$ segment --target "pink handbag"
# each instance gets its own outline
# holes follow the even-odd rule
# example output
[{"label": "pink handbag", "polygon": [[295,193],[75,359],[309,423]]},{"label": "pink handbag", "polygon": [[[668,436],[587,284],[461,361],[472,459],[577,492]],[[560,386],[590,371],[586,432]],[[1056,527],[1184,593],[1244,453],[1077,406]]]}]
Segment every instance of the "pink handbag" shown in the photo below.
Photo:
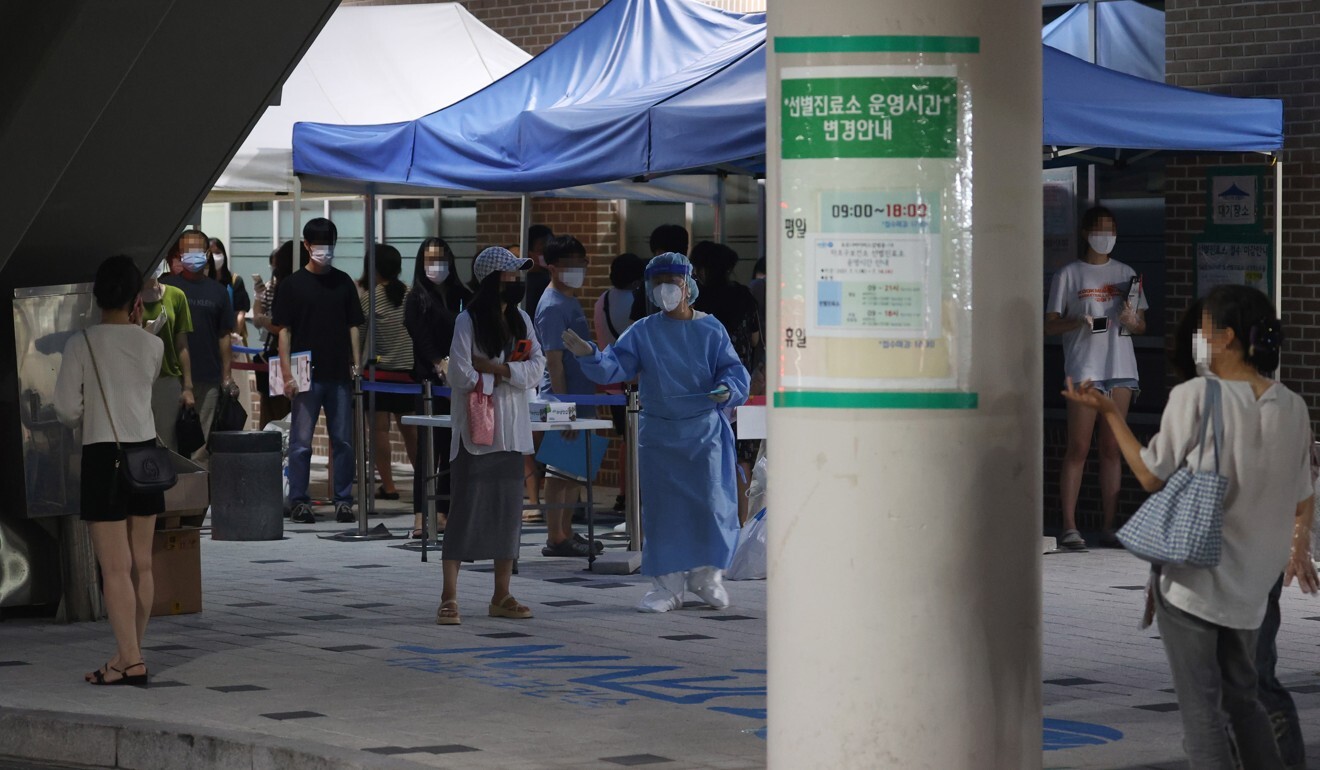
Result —
[{"label": "pink handbag", "polygon": [[481,375],[478,379],[477,386],[468,394],[468,424],[472,443],[479,446],[490,446],[494,444],[495,412],[493,396],[483,393],[481,385]]}]

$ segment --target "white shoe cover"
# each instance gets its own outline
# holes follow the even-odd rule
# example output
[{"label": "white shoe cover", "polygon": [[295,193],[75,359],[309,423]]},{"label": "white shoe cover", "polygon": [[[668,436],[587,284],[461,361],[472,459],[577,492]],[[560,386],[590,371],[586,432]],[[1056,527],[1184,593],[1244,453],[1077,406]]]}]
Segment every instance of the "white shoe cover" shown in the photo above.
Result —
[{"label": "white shoe cover", "polygon": [[695,594],[713,608],[721,610],[727,608],[730,603],[729,595],[722,581],[723,570],[707,566],[695,569],[688,573],[686,584],[687,589]]},{"label": "white shoe cover", "polygon": [[645,595],[636,608],[639,612],[656,613],[662,613],[681,608],[683,603],[684,588],[686,580],[686,572],[677,572],[665,575],[653,577],[653,588]]}]

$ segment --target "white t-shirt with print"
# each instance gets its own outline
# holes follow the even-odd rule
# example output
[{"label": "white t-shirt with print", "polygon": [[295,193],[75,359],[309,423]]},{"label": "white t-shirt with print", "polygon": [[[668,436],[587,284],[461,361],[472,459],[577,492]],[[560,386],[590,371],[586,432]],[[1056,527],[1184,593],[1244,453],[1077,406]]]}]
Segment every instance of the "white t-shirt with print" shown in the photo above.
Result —
[{"label": "white t-shirt with print", "polygon": [[[1051,283],[1046,311],[1071,319],[1108,317],[1109,323],[1108,331],[1093,334],[1088,328],[1080,328],[1062,335],[1065,357],[1065,374],[1076,382],[1121,379],[1138,379],[1138,372],[1132,338],[1120,334],[1119,318],[1126,300],[1131,278],[1137,274],[1130,266],[1111,258],[1104,264],[1094,265],[1078,259],[1055,273]],[[1148,304],[1143,291],[1138,303],[1138,310],[1147,310]]]}]

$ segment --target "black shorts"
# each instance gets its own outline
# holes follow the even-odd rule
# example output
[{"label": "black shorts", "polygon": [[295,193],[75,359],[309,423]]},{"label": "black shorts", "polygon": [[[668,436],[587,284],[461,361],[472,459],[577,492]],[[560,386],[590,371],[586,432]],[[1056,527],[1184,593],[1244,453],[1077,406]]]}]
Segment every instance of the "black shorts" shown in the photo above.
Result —
[{"label": "black shorts", "polygon": [[[80,517],[84,521],[124,521],[128,515],[141,516],[157,515],[164,512],[164,493],[136,494],[125,490],[115,467],[118,449],[113,442],[83,445],[81,465]],[[156,442],[125,443],[125,447],[150,446]]]},{"label": "black shorts", "polygon": [[[366,391],[364,395],[365,405],[370,406],[370,399],[374,394],[375,402],[375,412],[394,415],[410,415],[415,413],[418,395],[414,394]],[[408,382],[401,382],[393,378],[381,378],[381,384],[413,384],[411,372],[381,369],[381,374],[396,375],[406,375],[410,378]]]}]

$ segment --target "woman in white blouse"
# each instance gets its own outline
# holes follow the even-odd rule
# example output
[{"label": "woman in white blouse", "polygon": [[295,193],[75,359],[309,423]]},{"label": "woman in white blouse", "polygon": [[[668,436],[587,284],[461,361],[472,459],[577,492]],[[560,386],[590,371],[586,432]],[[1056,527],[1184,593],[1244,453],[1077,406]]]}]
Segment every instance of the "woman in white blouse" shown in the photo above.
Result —
[{"label": "woman in white blouse", "polygon": [[1222,397],[1223,432],[1218,471],[1229,480],[1223,515],[1223,553],[1219,564],[1213,568],[1163,567],[1154,594],[1157,617],[1184,723],[1184,747],[1193,768],[1235,768],[1229,727],[1244,768],[1283,768],[1271,723],[1257,696],[1256,639],[1272,586],[1283,571],[1289,584],[1295,576],[1308,594],[1320,587],[1309,553],[1313,494],[1309,463],[1311,440],[1310,419],[1304,400],[1268,376],[1278,367],[1282,328],[1267,297],[1246,286],[1220,286],[1205,298],[1201,324],[1192,348],[1199,376],[1172,389],[1158,433],[1144,449],[1123,421],[1117,408],[1087,381],[1064,392],[1067,399],[1098,410],[1115,433],[1125,459],[1146,491],[1157,491],[1179,467],[1212,472],[1216,469],[1213,445],[1202,450],[1199,439],[1207,377],[1218,378]]},{"label": "woman in white blouse", "polygon": [[164,509],[163,493],[137,494],[122,488],[117,467],[117,443],[127,447],[154,444],[156,437],[151,394],[165,354],[163,340],[139,326],[143,276],[129,257],[117,256],[105,260],[96,271],[93,294],[101,313],[101,323],[68,338],[56,382],[55,405],[60,420],[68,426],[82,428],[80,519],[87,522],[100,570],[108,617],[118,650],[104,666],[84,677],[89,684],[147,686],[148,674],[141,646],[153,602],[152,549],[156,518]]},{"label": "woman in white blouse", "polygon": [[[533,264],[500,247],[491,247],[478,254],[473,269],[480,288],[467,309],[456,320],[446,375],[453,391],[451,462],[452,493],[443,546],[443,590],[436,623],[455,626],[461,622],[457,597],[458,574],[462,560],[494,559],[494,592],[488,608],[489,616],[522,619],[531,617],[531,611],[511,596],[509,583],[520,545],[523,501],[523,456],[534,453],[527,395],[541,380],[546,362],[529,316],[519,308],[526,289],[521,274]],[[470,413],[473,393],[491,396],[477,408],[490,410],[483,415]]]}]

